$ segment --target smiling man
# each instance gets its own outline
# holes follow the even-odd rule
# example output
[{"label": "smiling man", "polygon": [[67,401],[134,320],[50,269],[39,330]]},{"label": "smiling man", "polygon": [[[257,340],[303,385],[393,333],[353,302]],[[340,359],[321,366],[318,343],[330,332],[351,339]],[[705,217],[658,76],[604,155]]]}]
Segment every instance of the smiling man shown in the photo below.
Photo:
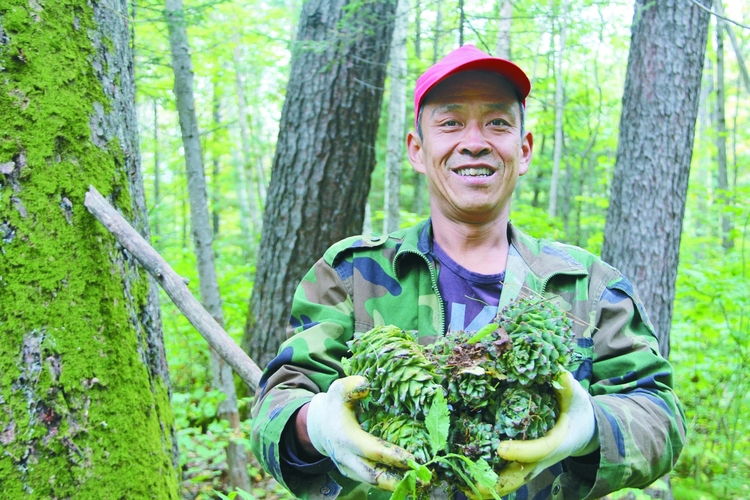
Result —
[{"label": "smiling man", "polygon": [[[685,431],[682,409],[672,390],[672,368],[660,355],[652,327],[631,283],[614,268],[580,248],[528,237],[510,223],[511,199],[519,177],[531,168],[533,135],[524,129],[525,100],[531,89],[526,74],[512,62],[492,57],[469,45],[451,53],[420,76],[415,89],[416,130],[407,136],[408,156],[415,170],[426,176],[432,217],[414,227],[380,237],[354,237],[333,245],[303,279],[295,294],[286,342],[264,372],[253,409],[253,450],[262,465],[282,484],[300,498],[387,498],[398,478],[393,470],[408,468],[409,453],[364,432],[356,421],[356,406],[367,390],[363,377],[344,377],[341,359],[349,355],[347,343],[355,333],[390,324],[415,332],[424,345],[451,330],[475,331],[492,322],[498,310],[524,294],[554,299],[573,317],[576,340],[573,358],[560,380],[564,414],[542,443],[504,442],[496,452],[509,462],[492,491],[478,487],[469,494],[489,498],[514,492],[515,499],[594,499],[624,487],[644,487],[671,469],[684,443]],[[432,497],[463,497],[461,491],[433,491]]]}]

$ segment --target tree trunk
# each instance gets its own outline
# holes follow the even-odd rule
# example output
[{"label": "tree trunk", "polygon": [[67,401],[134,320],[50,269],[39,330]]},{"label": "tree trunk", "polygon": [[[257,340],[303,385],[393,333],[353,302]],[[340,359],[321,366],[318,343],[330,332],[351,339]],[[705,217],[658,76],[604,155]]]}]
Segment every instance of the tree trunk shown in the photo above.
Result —
[{"label": "tree trunk", "polygon": [[727,153],[726,140],[727,134],[725,112],[724,58],[723,22],[717,18],[715,33],[716,45],[716,97],[715,108],[716,140],[715,145],[717,153],[717,176],[718,198],[721,205],[720,211],[722,247],[727,251],[733,248],[734,244],[732,237],[732,222],[727,209],[731,207],[731,197],[729,187],[727,169]]},{"label": "tree trunk", "polygon": [[158,132],[159,128],[158,121],[158,104],[156,99],[153,99],[153,120],[154,160],[154,183],[153,187],[154,197],[153,205],[154,209],[151,227],[153,228],[153,232],[157,239],[160,235],[159,213],[160,195],[160,180],[161,175],[160,170],[160,161],[159,136]]},{"label": "tree trunk", "polygon": [[274,357],[285,332],[294,290],[305,273],[333,242],[360,231],[374,163],[374,147],[382,97],[385,69],[394,20],[395,1],[352,3],[347,0],[308,0],[302,10],[297,38],[292,54],[291,69],[264,216],[255,283],[243,343],[250,356],[262,367]]},{"label": "tree trunk", "polygon": [[500,0],[498,25],[498,29],[496,41],[495,56],[500,58],[511,59],[511,35],[512,19],[513,5],[511,0]]},{"label": "tree trunk", "polygon": [[[442,23],[443,19],[442,12],[442,6],[443,0],[435,0],[436,16],[434,33],[433,40],[433,65],[440,59],[440,41],[442,33]],[[413,111],[417,113],[418,109]]]},{"label": "tree trunk", "polygon": [[388,108],[388,122],[386,152],[385,207],[386,215],[384,229],[386,234],[399,229],[401,176],[404,140],[404,133],[406,109],[406,78],[407,74],[406,49],[406,41],[408,18],[409,0],[397,0],[397,7],[390,52],[390,100]]},{"label": "tree trunk", "polygon": [[551,218],[557,215],[558,186],[561,158],[562,160],[563,136],[564,89],[563,64],[566,41],[567,22],[568,12],[567,0],[562,0],[561,5],[561,11],[559,19],[560,26],[559,41],[559,46],[555,62],[555,138],[553,154],[553,168],[550,183],[549,206],[548,212]]},{"label": "tree trunk", "polygon": [[148,225],[139,159],[132,56],[129,41],[127,2],[102,3],[77,0],[29,3],[24,0],[4,0],[0,5],[0,124],[0,333],[0,481],[3,498],[178,498],[177,449],[169,398],[170,384],[164,352],[157,288],[138,265],[82,206],[89,184],[95,184],[147,239]]},{"label": "tree trunk", "polygon": [[[250,154],[250,128],[247,122],[247,99],[245,99],[245,85],[242,79],[242,73],[240,69],[240,36],[235,34],[234,39],[235,46],[232,52],[232,60],[234,63],[234,84],[237,95],[237,114],[240,124],[240,136],[242,140],[242,157],[245,161],[244,169],[247,169],[251,164],[255,165],[256,180],[255,184],[258,190],[258,194],[257,203],[252,203],[251,210],[255,213],[259,213],[263,211],[263,207],[266,202],[266,184],[262,166],[259,161],[253,161]],[[257,233],[261,233],[262,227],[259,225],[254,228]],[[253,142],[259,142],[255,138]]]},{"label": "tree trunk", "polygon": [[[676,0],[663,0],[654,3],[638,0],[632,29],[632,37],[626,76],[617,155],[601,256],[634,282],[650,314],[659,338],[660,350],[665,357],[669,355],[669,337],[682,227],[708,27],[709,14],[699,7]],[[675,82],[679,82],[679,92],[675,92]]]},{"label": "tree trunk", "polygon": [[[201,303],[220,325],[224,326],[213,248],[213,236],[209,217],[208,202],[199,131],[196,116],[193,92],[193,70],[186,30],[182,0],[165,0],[165,18],[167,23],[174,74],[174,87],[184,148],[192,231],[199,274]],[[239,432],[239,422],[236,393],[231,367],[211,348],[210,355],[213,387],[223,392],[227,396],[218,407],[218,418],[227,419],[235,430]],[[247,469],[246,453],[243,446],[231,441],[227,448],[227,461],[230,485],[250,492],[251,486]]]},{"label": "tree trunk", "polygon": [[459,0],[459,46],[464,46],[464,33],[465,17],[464,0]]},{"label": "tree trunk", "polygon": [[[741,47],[734,32],[733,27],[724,21],[718,20],[719,25],[725,30],[729,38],[738,63],[742,80],[745,86],[746,92],[750,93],[750,76],[744,58]],[[715,5],[716,9],[719,15],[724,15],[722,1],[718,0]]]},{"label": "tree trunk", "polygon": [[421,0],[414,0],[414,17],[415,15],[414,27],[415,31],[414,36],[414,44],[415,56],[418,61],[421,59],[421,38],[422,34],[421,25],[422,15],[421,4]]},{"label": "tree trunk", "polygon": [[[219,154],[213,154],[211,159],[212,161],[212,174],[211,178],[213,186],[211,193],[211,211],[212,235],[214,238],[218,236],[220,227],[220,203],[219,199],[220,191],[220,185],[219,181],[220,169]],[[213,81],[212,110],[212,116],[214,129],[218,130],[221,124],[221,100],[218,89],[217,83]]]}]

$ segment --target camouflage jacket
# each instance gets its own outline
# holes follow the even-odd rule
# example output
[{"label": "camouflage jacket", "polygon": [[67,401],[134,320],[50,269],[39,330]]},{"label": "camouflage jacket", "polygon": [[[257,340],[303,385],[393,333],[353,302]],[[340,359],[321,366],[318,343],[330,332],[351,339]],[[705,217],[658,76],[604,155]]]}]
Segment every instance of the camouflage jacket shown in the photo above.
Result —
[{"label": "camouflage jacket", "polygon": [[[499,307],[503,307],[525,290],[557,300],[573,317],[577,344],[569,369],[593,397],[601,450],[585,460],[566,460],[548,469],[516,493],[515,498],[596,499],[623,487],[644,487],[671,470],[685,442],[684,410],[672,390],[672,367],[659,355],[653,328],[630,282],[616,270],[581,248],[529,237],[509,225],[511,245]],[[437,271],[431,256],[431,227],[428,221],[384,237],[352,237],[332,246],[304,277],[295,294],[286,342],[281,346],[277,357],[266,368],[254,403],[252,449],[262,466],[299,498],[366,498],[369,486],[352,482],[335,471],[307,475],[285,467],[279,459],[281,435],[289,418],[317,392],[327,390],[332,382],[343,375],[341,360],[348,352],[346,343],[355,331],[366,332],[375,326],[393,324],[407,330],[418,330],[420,343],[429,343],[444,331],[444,313],[437,286]],[[372,489],[369,498],[380,497],[386,492]]]}]

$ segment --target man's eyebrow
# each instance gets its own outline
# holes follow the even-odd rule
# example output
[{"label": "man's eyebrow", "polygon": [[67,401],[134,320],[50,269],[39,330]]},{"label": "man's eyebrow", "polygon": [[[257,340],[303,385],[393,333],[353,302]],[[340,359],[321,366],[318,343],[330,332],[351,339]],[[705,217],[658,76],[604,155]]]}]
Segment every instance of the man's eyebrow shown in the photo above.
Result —
[{"label": "man's eyebrow", "polygon": [[[460,109],[464,106],[461,104],[453,103],[449,103],[436,106],[431,113],[431,117],[438,113],[444,112],[448,112]],[[500,111],[509,112],[512,110],[513,103],[497,102],[489,103],[488,102],[487,107],[491,109]]]},{"label": "man's eyebrow", "polygon": [[449,112],[454,110],[459,109],[463,106],[462,105],[453,103],[454,104],[444,104],[436,106],[432,111],[431,116],[433,116],[438,113],[443,112]]}]

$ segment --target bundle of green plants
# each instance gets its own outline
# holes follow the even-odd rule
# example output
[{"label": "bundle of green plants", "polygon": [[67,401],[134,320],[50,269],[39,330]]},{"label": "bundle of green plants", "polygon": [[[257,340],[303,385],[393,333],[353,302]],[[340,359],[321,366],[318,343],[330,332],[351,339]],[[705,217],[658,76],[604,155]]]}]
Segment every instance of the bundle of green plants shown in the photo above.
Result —
[{"label": "bundle of green plants", "polygon": [[404,448],[414,455],[416,462],[393,498],[404,498],[409,490],[416,497],[431,484],[443,482],[468,490],[478,483],[490,485],[505,463],[497,454],[499,442],[510,439],[534,439],[544,436],[555,424],[559,411],[553,380],[568,362],[573,349],[570,318],[552,301],[528,296],[513,302],[499,313],[495,322],[476,332],[450,331],[432,344],[423,347],[417,342],[415,332],[404,331],[394,326],[382,326],[365,333],[358,333],[349,344],[351,357],[344,360],[345,374],[365,376],[370,383],[370,392],[360,405],[358,417],[363,428],[374,435]]}]

